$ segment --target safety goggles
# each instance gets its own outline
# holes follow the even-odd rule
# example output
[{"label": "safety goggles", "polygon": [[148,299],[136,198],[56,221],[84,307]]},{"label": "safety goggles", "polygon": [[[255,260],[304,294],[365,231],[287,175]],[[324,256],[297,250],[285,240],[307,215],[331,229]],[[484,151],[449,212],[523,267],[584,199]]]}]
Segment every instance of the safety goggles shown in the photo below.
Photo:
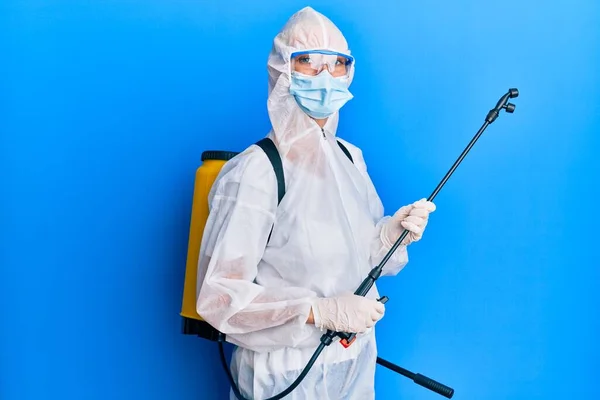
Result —
[{"label": "safety goggles", "polygon": [[333,77],[340,77],[349,76],[354,60],[352,56],[345,54],[327,50],[310,50],[304,51],[296,52],[291,55],[291,72],[295,71],[307,75],[318,75],[326,68]]}]

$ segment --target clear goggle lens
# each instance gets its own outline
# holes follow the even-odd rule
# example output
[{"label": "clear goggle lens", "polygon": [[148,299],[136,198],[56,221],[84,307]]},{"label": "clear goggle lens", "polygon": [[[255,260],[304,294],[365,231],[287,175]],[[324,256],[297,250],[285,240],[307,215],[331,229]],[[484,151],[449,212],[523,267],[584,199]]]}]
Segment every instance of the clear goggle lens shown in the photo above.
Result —
[{"label": "clear goggle lens", "polygon": [[336,52],[324,50],[311,50],[309,51],[296,52],[291,55],[291,70],[307,75],[317,75],[324,70],[328,70],[331,75],[335,77],[349,76],[354,59],[352,56]]}]

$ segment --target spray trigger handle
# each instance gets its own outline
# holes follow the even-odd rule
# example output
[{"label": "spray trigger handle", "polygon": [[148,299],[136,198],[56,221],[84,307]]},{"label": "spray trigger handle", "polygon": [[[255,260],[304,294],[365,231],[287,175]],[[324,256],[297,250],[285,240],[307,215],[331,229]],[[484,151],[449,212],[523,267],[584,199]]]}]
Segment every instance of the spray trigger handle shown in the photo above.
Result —
[{"label": "spray trigger handle", "polygon": [[[346,334],[348,333],[341,333],[337,335],[341,338],[340,343],[344,348],[348,348],[349,347],[353,344],[356,339],[356,333]],[[381,298],[377,299],[377,301],[383,304],[388,303],[386,302],[390,299],[386,296],[382,296]]]}]

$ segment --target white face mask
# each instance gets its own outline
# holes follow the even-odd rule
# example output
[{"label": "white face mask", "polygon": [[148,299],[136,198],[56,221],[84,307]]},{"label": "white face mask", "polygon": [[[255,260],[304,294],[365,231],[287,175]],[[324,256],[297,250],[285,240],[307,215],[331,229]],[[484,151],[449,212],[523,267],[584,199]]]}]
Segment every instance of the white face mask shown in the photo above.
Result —
[{"label": "white face mask", "polygon": [[323,119],[328,117],[337,111],[353,97],[348,88],[348,79],[346,76],[337,78],[333,77],[327,70],[323,70],[321,73],[315,76],[306,75],[293,71],[291,81],[290,92],[295,98],[297,103],[304,112],[315,119]]}]

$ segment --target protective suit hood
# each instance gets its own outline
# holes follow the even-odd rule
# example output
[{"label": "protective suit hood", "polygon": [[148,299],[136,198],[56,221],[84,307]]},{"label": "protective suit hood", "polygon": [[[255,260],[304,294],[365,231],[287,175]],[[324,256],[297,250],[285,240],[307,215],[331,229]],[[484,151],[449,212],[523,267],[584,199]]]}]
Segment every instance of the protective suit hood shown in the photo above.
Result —
[{"label": "protective suit hood", "polygon": [[[271,137],[275,142],[283,156],[299,161],[303,155],[309,157],[311,152],[306,150],[314,148],[323,132],[316,122],[301,110],[290,93],[291,67],[290,59],[293,52],[309,50],[329,50],[351,55],[346,39],[342,33],[332,21],[322,14],[310,7],[306,7],[292,15],[275,39],[268,60],[269,92],[267,105],[269,116],[273,129]],[[339,113],[337,112],[329,117],[324,129],[330,135],[336,135]],[[347,83],[351,83],[354,73],[354,66],[352,66]],[[292,149],[294,143],[296,148]]]}]

